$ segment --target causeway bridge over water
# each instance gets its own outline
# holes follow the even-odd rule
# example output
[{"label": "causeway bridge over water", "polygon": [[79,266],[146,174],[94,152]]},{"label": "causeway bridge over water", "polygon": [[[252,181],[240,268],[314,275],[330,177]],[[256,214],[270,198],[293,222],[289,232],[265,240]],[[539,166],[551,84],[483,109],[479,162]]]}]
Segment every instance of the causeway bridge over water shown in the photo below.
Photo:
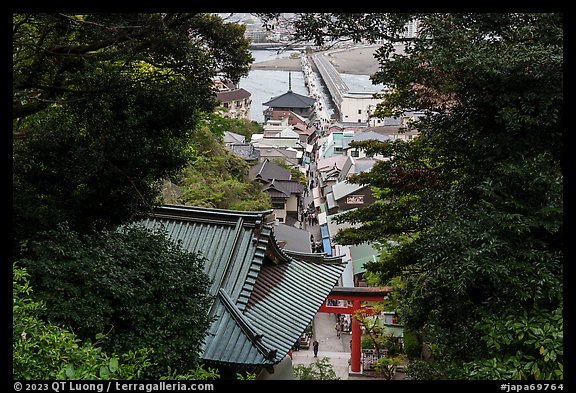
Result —
[{"label": "causeway bridge over water", "polygon": [[330,52],[323,52],[321,53],[317,53],[312,56],[312,59],[332,98],[332,100],[340,112],[344,94],[349,93],[349,88],[340,75],[340,74],[326,56],[330,56]]}]

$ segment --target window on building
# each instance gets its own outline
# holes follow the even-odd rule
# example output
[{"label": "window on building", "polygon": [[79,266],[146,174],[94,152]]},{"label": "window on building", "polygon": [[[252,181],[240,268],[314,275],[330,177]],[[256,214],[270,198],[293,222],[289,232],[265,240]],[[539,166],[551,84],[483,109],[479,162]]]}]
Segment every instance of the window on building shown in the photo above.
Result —
[{"label": "window on building", "polygon": [[283,210],[285,207],[285,203],[283,202],[277,201],[273,201],[272,204],[272,208],[275,209]]}]

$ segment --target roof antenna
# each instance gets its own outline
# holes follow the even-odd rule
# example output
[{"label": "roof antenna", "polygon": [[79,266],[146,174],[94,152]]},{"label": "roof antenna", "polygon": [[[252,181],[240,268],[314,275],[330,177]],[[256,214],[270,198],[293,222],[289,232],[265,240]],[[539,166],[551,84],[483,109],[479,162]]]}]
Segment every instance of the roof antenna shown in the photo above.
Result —
[{"label": "roof antenna", "polygon": [[291,87],[291,72],[289,72],[289,85],[288,92],[292,92]]}]

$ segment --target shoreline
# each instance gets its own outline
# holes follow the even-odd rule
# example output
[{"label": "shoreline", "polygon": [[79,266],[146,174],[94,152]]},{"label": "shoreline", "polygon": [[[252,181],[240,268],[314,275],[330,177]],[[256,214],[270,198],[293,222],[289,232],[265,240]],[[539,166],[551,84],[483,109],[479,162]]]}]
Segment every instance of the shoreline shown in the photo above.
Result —
[{"label": "shoreline", "polygon": [[268,60],[261,62],[253,63],[250,70],[269,70],[292,71],[301,71],[302,69],[301,62],[300,58],[283,58],[279,59]]},{"label": "shoreline", "polygon": [[[368,47],[354,48],[328,52],[328,59],[341,74],[371,75],[378,71],[379,67],[378,61],[374,58],[374,54],[378,47],[377,46]],[[300,58],[285,57],[287,58],[276,59],[253,63],[250,70],[268,70],[291,71],[301,71],[302,69]]]}]

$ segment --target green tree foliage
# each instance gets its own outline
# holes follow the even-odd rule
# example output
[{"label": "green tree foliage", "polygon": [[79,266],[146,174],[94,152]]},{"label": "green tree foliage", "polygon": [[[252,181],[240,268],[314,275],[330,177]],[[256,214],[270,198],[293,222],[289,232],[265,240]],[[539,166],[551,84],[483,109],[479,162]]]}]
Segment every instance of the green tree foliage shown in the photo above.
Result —
[{"label": "green tree foliage", "polygon": [[[362,342],[362,349],[374,349],[377,358],[383,357],[386,350],[387,357],[393,358],[400,354],[400,349],[397,336],[396,338],[393,333],[386,333],[386,326],[378,316],[384,311],[385,307],[383,304],[374,304],[368,309],[359,309],[352,315],[352,319],[359,323],[363,331]],[[381,365],[396,365],[396,363],[387,363],[385,362]],[[392,377],[394,370],[389,370]]]},{"label": "green tree foliage", "polygon": [[221,376],[218,369],[210,367],[201,364],[192,369],[187,372],[183,373],[178,373],[174,370],[172,370],[169,366],[168,370],[168,374],[156,379],[163,380],[219,380]]},{"label": "green tree foliage", "polygon": [[563,379],[563,364],[559,360],[563,358],[563,309],[559,307],[551,312],[547,310],[535,310],[520,316],[513,314],[503,318],[489,317],[482,321],[478,326],[480,330],[486,333],[482,338],[492,353],[492,357],[470,363],[465,366],[470,370],[466,373],[475,379],[489,379],[512,380],[530,379],[547,380]]},{"label": "green tree foliage", "polygon": [[203,258],[182,249],[180,245],[171,243],[161,231],[153,233],[136,226],[89,235],[81,235],[67,228],[50,231],[44,239],[28,243],[26,259],[22,260],[31,275],[31,280],[38,300],[45,302],[46,308],[40,316],[73,332],[81,339],[86,340],[101,334],[107,335],[100,345],[108,353],[126,353],[152,347],[151,361],[155,364],[147,368],[144,377],[155,378],[167,374],[169,368],[179,374],[195,368],[200,363],[199,354],[205,333],[212,322],[208,315],[208,310],[213,298],[208,294],[209,280],[203,270]]},{"label": "green tree foliage", "polygon": [[218,116],[212,116],[211,121],[197,131],[190,143],[192,153],[189,163],[174,182],[182,191],[182,195],[178,198],[178,202],[185,205],[247,211],[259,211],[271,209],[271,200],[269,194],[263,191],[260,183],[249,178],[249,171],[250,165],[242,158],[234,154],[224,147],[222,142],[220,125],[228,123]]},{"label": "green tree foliage", "polygon": [[239,380],[256,380],[256,376],[257,377],[255,373],[246,372],[244,373],[238,373],[236,374],[236,378]]},{"label": "green tree foliage", "polygon": [[[143,348],[118,355],[102,352],[101,341],[106,339],[106,335],[96,334],[98,341],[94,343],[89,340],[81,340],[71,331],[42,320],[40,316],[46,309],[45,303],[33,300],[29,272],[16,261],[13,265],[13,364],[13,380],[57,380],[64,379],[85,380],[112,379],[125,380],[142,379],[146,374],[145,370],[152,365],[150,356],[153,352],[153,348]],[[195,369],[179,374],[169,367],[167,374],[157,378],[161,380],[216,380],[221,378],[217,370],[200,364]],[[253,379],[254,375],[248,374],[243,379]]]},{"label": "green tree foliage", "polygon": [[[343,244],[357,244],[367,241],[398,244],[383,251],[381,260],[365,266],[385,283],[399,275],[404,285],[395,296],[405,327],[418,334],[432,354],[430,363],[411,363],[411,379],[466,379],[479,378],[562,379],[563,373],[562,334],[550,325],[558,326],[557,310],[563,307],[563,271],[563,15],[543,13],[467,14],[318,14],[298,15],[296,35],[325,44],[340,39],[375,41],[385,39],[376,56],[381,66],[371,79],[391,88],[376,111],[379,116],[394,116],[406,110],[422,110],[427,115],[409,126],[419,129],[421,135],[410,143],[357,142],[354,146],[392,158],[375,165],[372,171],[355,177],[351,181],[371,185],[378,200],[370,206],[338,217],[360,227],[338,233],[335,240]],[[417,20],[419,34],[417,38],[403,36],[406,21]],[[512,332],[497,340],[493,338],[512,328]],[[394,52],[397,44],[403,45],[403,52]]]},{"label": "green tree foliage", "polygon": [[[96,358],[100,347],[108,353],[140,353],[140,348],[155,347],[144,376],[175,378],[190,376],[199,379],[215,374],[197,367],[199,350],[210,322],[206,309],[210,303],[201,256],[186,254],[175,245],[168,244],[161,234],[151,235],[135,229],[113,230],[146,214],[160,201],[159,192],[162,181],[180,174],[195,152],[189,143],[218,104],[212,78],[219,75],[236,82],[247,74],[252,58],[243,25],[225,22],[214,14],[135,13],[127,14],[54,14],[13,14],[13,203],[14,255],[21,257],[31,273],[36,290],[35,296],[46,304],[40,315],[58,326],[69,329],[82,341],[107,333],[98,349],[91,350]],[[81,378],[92,375],[94,362],[77,360],[68,370],[68,377]],[[114,364],[99,363],[113,373]]]},{"label": "green tree foliage", "polygon": [[161,180],[178,174],[188,161],[187,146],[201,119],[218,106],[212,81],[213,76],[222,75],[236,82],[246,74],[253,59],[249,51],[249,40],[244,37],[244,26],[225,22],[214,14],[131,13],[79,14],[54,13],[50,14],[14,14],[13,19],[13,48],[14,226],[16,238],[31,237],[36,230],[52,228],[58,223],[66,221],[80,232],[120,224],[149,211],[158,201]]},{"label": "green tree foliage", "polygon": [[382,305],[373,305],[370,310],[364,309],[357,309],[351,317],[362,327],[365,332],[364,337],[368,337],[371,341],[367,344],[368,348],[374,348],[377,358],[379,358],[381,353],[383,344],[382,335],[384,327],[377,318],[373,317],[372,314],[380,314],[384,309]]},{"label": "green tree foliage", "polygon": [[263,127],[255,121],[250,121],[246,119],[228,118],[216,115],[212,115],[209,120],[209,127],[215,135],[223,135],[225,130],[234,133],[244,136],[246,141],[250,141],[253,134],[259,133],[263,133]]},{"label": "green tree foliage", "polygon": [[406,355],[409,360],[414,360],[418,359],[421,355],[421,345],[416,334],[410,330],[404,329],[403,334],[403,339],[404,351]]},{"label": "green tree foliage", "polygon": [[393,377],[399,365],[401,364],[405,357],[404,355],[395,355],[397,356],[384,357],[380,357],[374,364],[374,368],[383,376],[385,380],[392,380]]},{"label": "green tree foliage", "polygon": [[14,262],[13,267],[13,350],[12,360],[13,372],[13,379],[40,380],[53,379],[115,379],[128,380],[138,378],[150,364],[149,356],[152,350],[144,347],[135,351],[129,351],[120,355],[107,355],[97,343],[93,344],[88,340],[82,342],[74,333],[53,324],[45,322],[40,318],[40,314],[45,311],[45,303],[32,300],[32,288],[29,280],[30,276],[26,269]]},{"label": "green tree foliage", "polygon": [[338,380],[339,378],[336,374],[332,365],[328,357],[323,357],[308,365],[303,364],[299,364],[293,367],[293,370],[296,376],[300,380]]},{"label": "green tree foliage", "polygon": [[441,168],[442,160],[433,158],[433,150],[423,138],[417,138],[412,142],[408,143],[401,140],[390,142],[369,141],[365,142],[352,142],[351,145],[366,150],[367,154],[380,154],[394,159],[378,162],[371,171],[352,176],[348,181],[360,184],[369,184],[377,200],[370,208],[353,210],[337,217],[337,222],[362,223],[363,225],[353,230],[346,230],[336,235],[335,240],[341,244],[358,244],[368,241],[374,242],[379,241],[392,252],[398,249],[388,242],[403,244],[412,241],[418,232],[444,216],[453,208],[455,196],[450,194],[457,177],[457,171],[444,172]]}]

